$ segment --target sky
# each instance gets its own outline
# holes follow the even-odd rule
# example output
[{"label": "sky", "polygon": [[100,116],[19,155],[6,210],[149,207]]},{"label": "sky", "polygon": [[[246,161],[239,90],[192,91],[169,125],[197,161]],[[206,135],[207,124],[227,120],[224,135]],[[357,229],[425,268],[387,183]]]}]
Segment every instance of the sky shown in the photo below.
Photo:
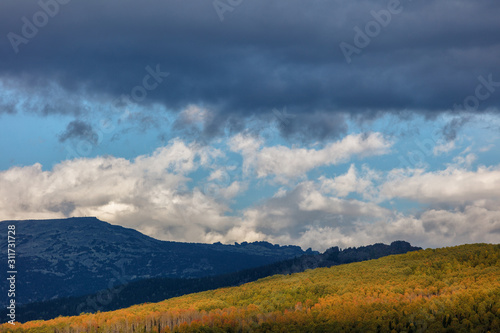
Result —
[{"label": "sky", "polygon": [[333,246],[345,247],[404,240],[421,247],[438,247],[479,242],[499,243],[500,233],[500,1],[418,0],[361,1],[235,0],[119,0],[45,0],[33,1],[3,0],[0,10],[0,219],[37,219],[89,216],[138,230],[157,239],[203,243],[257,241],[296,245],[321,251]]}]

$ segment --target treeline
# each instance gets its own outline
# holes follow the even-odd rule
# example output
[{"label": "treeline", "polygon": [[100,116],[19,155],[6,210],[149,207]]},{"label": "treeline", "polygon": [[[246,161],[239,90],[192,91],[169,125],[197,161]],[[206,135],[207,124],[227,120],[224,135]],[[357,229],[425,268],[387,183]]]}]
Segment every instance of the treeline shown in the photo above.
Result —
[{"label": "treeline", "polygon": [[430,249],[396,256],[389,256],[377,260],[327,268],[321,268],[287,276],[277,275],[237,287],[218,289],[171,299],[160,303],[138,305],[129,308],[107,313],[86,314],[76,317],[62,317],[48,321],[31,322],[14,326],[5,324],[0,327],[0,332],[70,332],[74,333],[95,332],[325,332],[500,332],[500,245],[477,244],[434,250]]},{"label": "treeline", "polygon": [[[261,267],[223,275],[203,278],[185,279],[156,278],[138,281],[99,292],[95,294],[79,297],[63,298],[50,301],[29,304],[18,308],[17,313],[22,322],[36,320],[46,320],[62,316],[75,316],[83,312],[88,313],[94,313],[98,311],[110,311],[127,307],[137,304],[148,302],[157,302],[174,297],[229,286],[237,286],[269,276],[280,274],[288,274],[302,272],[306,270],[321,267],[330,267],[342,264],[374,259],[393,254],[401,254],[421,249],[403,241],[396,241],[389,245],[377,244],[355,248],[347,248],[342,250],[337,247],[330,248],[322,254],[311,254],[279,262]],[[1,316],[5,318],[3,312]]]}]

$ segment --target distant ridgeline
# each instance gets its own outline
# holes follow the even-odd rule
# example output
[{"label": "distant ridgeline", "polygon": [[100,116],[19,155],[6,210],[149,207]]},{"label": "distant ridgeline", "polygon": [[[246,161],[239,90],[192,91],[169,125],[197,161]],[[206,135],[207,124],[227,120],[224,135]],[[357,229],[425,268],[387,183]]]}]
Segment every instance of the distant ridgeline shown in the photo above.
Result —
[{"label": "distant ridgeline", "polygon": [[[292,275],[275,275],[236,287],[217,289],[170,299],[157,303],[143,304],[111,312],[103,312],[72,317],[61,317],[47,321],[37,321],[13,325],[5,324],[0,326],[0,332],[48,332],[52,333],[67,332],[89,333],[94,332],[253,332],[431,332],[500,332],[500,245],[482,244],[473,244],[441,249],[430,249],[327,268],[319,268]],[[323,254],[326,260],[342,256],[342,251]]]},{"label": "distant ridgeline", "polygon": [[[62,298],[50,301],[35,303],[21,307],[17,310],[19,321],[25,321],[56,318],[60,315],[66,316],[77,315],[83,312],[90,313],[100,311],[108,311],[127,307],[136,304],[147,302],[158,302],[166,299],[191,293],[230,286],[235,286],[269,276],[277,274],[287,274],[300,272],[319,267],[330,267],[336,265],[378,258],[389,255],[406,253],[412,251],[420,250],[420,247],[412,247],[409,243],[402,241],[396,241],[390,245],[378,244],[356,248],[349,248],[342,250],[335,246],[321,254],[310,253],[296,258],[270,264],[265,266],[217,276],[191,279],[181,279],[159,278],[149,279],[133,282],[94,294],[80,297]],[[274,246],[267,243],[259,243],[264,246],[273,248]]]},{"label": "distant ridgeline", "polygon": [[[299,246],[282,246],[261,242],[234,245],[183,243],[157,240],[133,230],[104,222],[92,217],[46,220],[0,221],[0,228],[7,231],[7,225],[16,224],[16,262],[19,279],[17,283],[16,304],[24,304],[64,297],[85,295],[124,284],[131,281],[160,277],[179,278],[194,278],[224,274],[264,265],[310,253],[318,253],[313,251],[303,251]],[[0,283],[0,295],[7,295],[7,283]],[[0,240],[0,249],[7,249],[7,236]],[[6,297],[0,297],[0,307],[6,305]]]}]

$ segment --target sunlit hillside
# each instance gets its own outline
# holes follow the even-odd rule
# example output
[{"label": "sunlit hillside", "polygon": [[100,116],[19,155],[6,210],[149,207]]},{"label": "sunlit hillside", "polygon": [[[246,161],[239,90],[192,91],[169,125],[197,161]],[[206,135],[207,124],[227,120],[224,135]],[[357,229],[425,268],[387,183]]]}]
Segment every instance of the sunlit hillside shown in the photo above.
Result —
[{"label": "sunlit hillside", "polygon": [[226,288],[189,295],[153,304],[144,304],[113,312],[81,315],[77,317],[61,317],[53,320],[1,326],[0,332],[226,332],[500,332],[500,245],[475,244],[434,250],[430,249],[363,262],[312,270],[287,276],[277,275],[237,287]]}]

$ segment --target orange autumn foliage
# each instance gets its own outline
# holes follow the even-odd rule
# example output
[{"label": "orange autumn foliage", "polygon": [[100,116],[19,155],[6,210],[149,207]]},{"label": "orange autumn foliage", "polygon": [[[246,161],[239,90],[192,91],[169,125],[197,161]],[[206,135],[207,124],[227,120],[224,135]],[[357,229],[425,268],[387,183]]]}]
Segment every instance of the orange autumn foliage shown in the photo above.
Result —
[{"label": "orange autumn foliage", "polygon": [[65,332],[69,333],[102,332],[313,332],[500,332],[500,245],[476,244],[434,250],[430,249],[363,262],[312,270],[287,276],[277,275],[237,287],[219,289],[171,299],[158,303],[137,305],[129,308],[106,313],[84,314],[74,317],[61,317],[47,321],[37,321],[13,325],[5,324],[0,326],[0,332]]}]

